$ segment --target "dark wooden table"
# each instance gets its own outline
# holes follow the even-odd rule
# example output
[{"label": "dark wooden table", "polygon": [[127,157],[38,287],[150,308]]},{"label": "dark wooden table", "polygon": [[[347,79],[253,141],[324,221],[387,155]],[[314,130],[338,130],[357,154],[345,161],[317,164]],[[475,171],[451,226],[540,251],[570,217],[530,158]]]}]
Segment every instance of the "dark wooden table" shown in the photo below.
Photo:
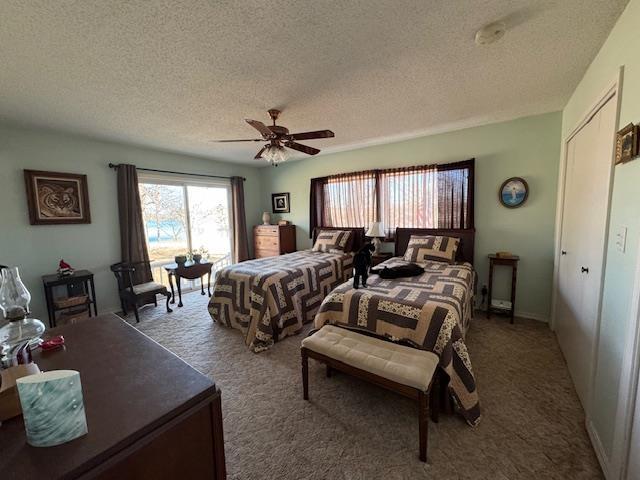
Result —
[{"label": "dark wooden table", "polygon": [[63,334],[66,341],[65,349],[47,353],[35,352],[34,360],[42,370],[72,369],[80,372],[88,429],[88,434],[65,444],[53,447],[38,448],[27,445],[22,417],[17,417],[3,423],[0,429],[0,476],[3,480],[24,479],[86,479],[90,478],[127,480],[131,479],[210,479],[221,480],[226,478],[220,393],[213,382],[167,350],[114,315],[108,314],[49,330],[45,337]]},{"label": "dark wooden table", "polygon": [[488,256],[490,264],[489,272],[488,291],[487,314],[487,318],[490,318],[492,311],[503,312],[504,314],[505,310],[492,307],[492,291],[494,268],[496,266],[504,266],[511,267],[512,271],[511,288],[510,294],[511,308],[509,312],[510,319],[510,323],[514,324],[514,318],[516,295],[517,269],[519,257],[514,255],[509,257],[504,257],[491,254]]},{"label": "dark wooden table", "polygon": [[94,315],[98,315],[95,291],[94,278],[94,274],[87,270],[76,270],[73,275],[65,276],[61,276],[57,274],[51,274],[42,276],[49,323],[50,327],[56,327],[56,312],[73,308],[78,308],[79,304],[68,307],[58,308],[54,305],[53,288],[60,286],[66,286],[68,297],[77,294],[79,290],[89,296],[86,303],[90,317],[92,315],[91,308],[93,305]]},{"label": "dark wooden table", "polygon": [[178,307],[182,307],[183,305],[181,297],[181,278],[192,280],[200,278],[201,280],[201,294],[205,296],[203,277],[207,274],[207,288],[208,296],[211,297],[210,284],[212,267],[214,263],[201,261],[197,263],[192,261],[180,265],[174,263],[163,265],[163,268],[167,271],[172,295],[172,299],[170,303],[175,304],[174,277],[177,285],[179,300]]}]

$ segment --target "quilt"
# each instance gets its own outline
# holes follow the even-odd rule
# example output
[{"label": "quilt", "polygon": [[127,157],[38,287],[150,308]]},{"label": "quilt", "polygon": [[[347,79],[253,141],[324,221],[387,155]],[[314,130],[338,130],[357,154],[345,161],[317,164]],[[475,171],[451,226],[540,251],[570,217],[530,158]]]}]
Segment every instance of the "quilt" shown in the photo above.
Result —
[{"label": "quilt", "polygon": [[269,348],[279,339],[298,333],[304,324],[312,321],[326,295],[352,276],[353,253],[328,253],[305,250],[289,254],[247,261],[226,267],[216,273],[213,295],[209,303],[208,310],[213,320],[223,325],[240,330],[244,333],[246,343],[253,352],[260,352]]}]

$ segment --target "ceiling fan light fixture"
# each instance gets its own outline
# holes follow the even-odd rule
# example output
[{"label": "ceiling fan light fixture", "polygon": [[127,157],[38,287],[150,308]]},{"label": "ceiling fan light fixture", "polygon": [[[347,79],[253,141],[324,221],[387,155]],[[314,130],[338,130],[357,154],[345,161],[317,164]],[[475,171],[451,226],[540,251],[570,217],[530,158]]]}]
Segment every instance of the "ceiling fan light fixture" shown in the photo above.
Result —
[{"label": "ceiling fan light fixture", "polygon": [[263,158],[268,161],[272,165],[276,165],[285,161],[289,158],[289,154],[284,146],[271,144],[266,147],[261,156]]}]

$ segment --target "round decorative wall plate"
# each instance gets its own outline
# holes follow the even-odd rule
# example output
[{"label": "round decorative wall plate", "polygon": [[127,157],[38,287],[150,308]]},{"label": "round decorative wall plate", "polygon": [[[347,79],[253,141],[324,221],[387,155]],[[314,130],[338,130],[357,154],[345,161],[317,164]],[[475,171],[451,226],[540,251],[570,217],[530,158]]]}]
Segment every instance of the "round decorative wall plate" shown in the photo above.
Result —
[{"label": "round decorative wall plate", "polygon": [[517,177],[513,177],[504,181],[499,190],[499,199],[503,206],[510,208],[516,208],[521,206],[526,200],[528,196],[529,190],[527,182],[523,178]]}]

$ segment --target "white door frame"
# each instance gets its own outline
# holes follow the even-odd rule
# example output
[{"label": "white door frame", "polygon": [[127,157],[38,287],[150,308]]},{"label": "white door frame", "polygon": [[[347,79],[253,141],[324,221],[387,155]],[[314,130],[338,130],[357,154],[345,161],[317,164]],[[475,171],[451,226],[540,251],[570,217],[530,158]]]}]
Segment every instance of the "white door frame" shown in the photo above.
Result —
[{"label": "white door frame", "polygon": [[[568,149],[569,142],[593,117],[608,101],[615,97],[616,105],[615,125],[618,129],[624,67],[620,67],[615,78],[611,81],[603,92],[581,118],[578,123],[563,140],[559,170],[555,231],[554,263],[550,328],[555,331],[556,325],[556,314],[559,280],[559,272],[562,241],[562,233]],[[591,354],[591,367],[587,399],[585,407],[585,424],[605,476],[609,478],[610,467],[611,463],[603,449],[597,433],[592,424],[590,415],[593,398],[595,375],[597,368],[597,349],[599,344],[602,300],[606,260],[606,239],[608,239],[608,228],[610,213],[614,165],[612,160],[608,176],[609,192],[607,197],[605,243],[602,257],[601,274],[599,282],[595,332]],[[612,141],[612,157],[614,153],[615,147]]]},{"label": "white door frame", "polygon": [[[614,440],[610,469],[612,479],[626,479],[630,452],[630,446],[634,416],[637,404],[640,400],[637,395],[639,382],[640,364],[640,256],[638,256],[636,266],[631,307],[629,326],[628,326],[622,365],[620,384],[618,392],[618,403],[615,421]],[[640,240],[638,246],[640,250]]]}]

